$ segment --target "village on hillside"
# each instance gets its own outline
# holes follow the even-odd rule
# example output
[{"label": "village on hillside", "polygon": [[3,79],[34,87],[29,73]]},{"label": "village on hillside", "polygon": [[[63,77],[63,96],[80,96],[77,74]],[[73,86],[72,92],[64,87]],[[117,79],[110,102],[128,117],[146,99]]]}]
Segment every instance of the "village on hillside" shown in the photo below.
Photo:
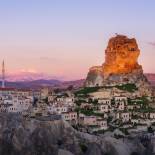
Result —
[{"label": "village on hillside", "polygon": [[53,90],[47,87],[41,89],[36,91],[16,89],[10,88],[0,88],[0,113],[17,113],[18,115],[22,115],[26,118],[48,117],[53,116],[59,116],[70,124],[76,129],[83,132],[94,133],[104,133],[107,131],[113,131],[117,128],[125,134],[142,131],[153,130],[155,127],[155,109],[150,105],[154,104],[154,97],[142,96],[143,97],[138,96],[134,98],[130,96],[131,93],[137,95],[136,93],[137,87],[133,84],[128,84],[124,85],[111,88],[107,87],[88,87],[82,88],[78,90],[62,90],[64,91],[57,90]]}]

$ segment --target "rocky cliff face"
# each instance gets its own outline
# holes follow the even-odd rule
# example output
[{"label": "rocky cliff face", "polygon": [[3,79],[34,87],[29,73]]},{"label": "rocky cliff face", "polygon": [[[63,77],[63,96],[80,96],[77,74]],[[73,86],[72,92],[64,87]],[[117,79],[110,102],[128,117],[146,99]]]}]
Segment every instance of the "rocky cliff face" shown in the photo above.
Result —
[{"label": "rocky cliff face", "polygon": [[106,135],[99,136],[91,135],[85,133],[81,133],[75,130],[68,124],[60,119],[50,121],[46,118],[25,119],[21,116],[13,114],[0,114],[0,155],[108,155],[130,155],[134,152],[137,152],[137,154],[141,155],[145,154],[147,148],[145,148],[139,140],[135,138],[130,139],[124,138],[126,139],[116,139],[110,136]]},{"label": "rocky cliff face", "polygon": [[116,35],[116,36],[110,39],[107,47],[105,51],[105,61],[102,66],[99,66],[91,67],[87,76],[86,83],[85,81],[85,86],[89,87],[94,86],[95,86],[116,85],[128,83],[134,83],[139,87],[143,88],[148,91],[143,93],[143,95],[147,94],[151,94],[150,85],[143,73],[142,66],[138,64],[138,57],[140,53],[136,40],[134,38],[130,39],[125,36],[121,35]]},{"label": "rocky cliff face", "polygon": [[130,73],[134,71],[132,70],[140,70],[142,69],[140,65],[138,64],[137,60],[140,53],[140,51],[138,48],[138,46],[135,39],[130,39],[125,36],[119,35],[117,35],[117,36],[110,39],[106,50],[105,51],[105,62],[102,67],[103,67],[103,69],[104,75],[115,74]]}]

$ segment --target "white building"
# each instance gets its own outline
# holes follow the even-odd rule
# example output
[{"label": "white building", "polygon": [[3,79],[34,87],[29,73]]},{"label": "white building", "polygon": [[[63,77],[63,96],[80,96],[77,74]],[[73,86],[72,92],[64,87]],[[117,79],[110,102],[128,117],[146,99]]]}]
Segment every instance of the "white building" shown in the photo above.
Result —
[{"label": "white building", "polygon": [[118,103],[118,110],[123,111],[124,111],[125,107],[125,103],[121,101],[121,102]]},{"label": "white building", "polygon": [[41,89],[41,98],[44,99],[48,97],[49,93],[49,88],[47,87],[45,87]]},{"label": "white building", "polygon": [[8,107],[8,112],[12,112],[21,113],[24,111],[28,110],[28,109],[32,104],[32,99],[31,98],[27,98],[24,97],[20,98],[16,98],[9,101],[9,103],[12,105]]},{"label": "white building", "polygon": [[50,114],[51,113],[52,114],[53,113],[57,114],[61,114],[67,112],[68,112],[68,107],[63,105],[54,105],[52,106],[47,106],[47,108]]},{"label": "white building", "polygon": [[33,102],[33,96],[29,96],[31,95],[31,91],[27,90],[20,89],[19,91],[19,89],[7,88],[0,88],[0,97],[1,95],[0,100],[1,98],[0,107],[0,112],[10,112],[23,113],[21,112],[26,111]]},{"label": "white building", "polygon": [[121,102],[125,102],[123,103],[127,104],[127,97],[123,96],[116,96],[114,97],[115,103],[116,104],[117,104]]},{"label": "white building", "polygon": [[110,106],[111,106],[111,100],[107,98],[102,98],[104,99],[99,99],[98,102],[100,104],[106,104]]},{"label": "white building", "polygon": [[155,112],[151,112],[150,115],[150,119],[155,119]]},{"label": "white building", "polygon": [[116,115],[116,119],[119,119],[123,122],[129,122],[130,118],[130,113],[128,112],[118,112]]},{"label": "white building", "polygon": [[106,104],[102,104],[98,105],[98,112],[101,113],[108,112],[109,110],[109,106]]},{"label": "white building", "polygon": [[77,122],[77,112],[75,112],[69,111],[71,112],[66,112],[62,113],[62,117],[65,121],[69,121],[71,123],[76,124]]},{"label": "white building", "polygon": [[17,91],[13,88],[0,88],[0,96],[10,95],[15,93]]},{"label": "white building", "polygon": [[103,119],[97,119],[97,124],[100,128],[102,131],[103,129],[106,130],[108,129],[107,120]]},{"label": "white building", "polygon": [[97,125],[96,116],[87,116],[83,115],[79,117],[79,122],[80,124],[85,126],[86,124],[86,126],[93,125]]}]

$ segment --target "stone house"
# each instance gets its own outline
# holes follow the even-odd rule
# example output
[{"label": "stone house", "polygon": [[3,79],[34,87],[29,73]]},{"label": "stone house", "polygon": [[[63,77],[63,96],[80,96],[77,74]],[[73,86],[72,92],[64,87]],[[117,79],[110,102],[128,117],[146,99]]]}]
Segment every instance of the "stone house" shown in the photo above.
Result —
[{"label": "stone house", "polygon": [[155,119],[155,112],[151,112],[149,118],[151,119]]},{"label": "stone house", "polygon": [[100,128],[101,130],[104,129],[104,130],[108,129],[107,120],[103,119],[97,119],[97,124]]},{"label": "stone house", "polygon": [[49,95],[48,98],[48,102],[53,102],[56,97],[52,95]]},{"label": "stone house", "polygon": [[109,111],[109,106],[106,104],[100,104],[99,103],[97,112],[101,113],[105,113]]},{"label": "stone house", "polygon": [[128,112],[120,112],[116,113],[116,119],[118,119],[122,121],[123,122],[129,122],[130,118],[130,113]]},{"label": "stone house", "polygon": [[66,112],[62,113],[62,118],[66,121],[70,122],[72,124],[77,124],[77,120],[78,122],[77,117],[77,112],[69,111],[71,112]]},{"label": "stone house", "polygon": [[134,124],[138,124],[140,122],[139,119],[131,119],[131,123]]},{"label": "stone house", "polygon": [[79,124],[80,124],[84,126],[95,125],[97,125],[96,116],[87,116],[83,115],[79,117]]},{"label": "stone house", "polygon": [[49,88],[47,87],[45,87],[41,89],[41,98],[44,99],[47,97],[48,97],[49,93]]},{"label": "stone house", "polygon": [[[24,111],[28,110],[28,109],[32,104],[32,98],[24,97],[18,97],[16,98],[17,97],[13,98],[9,101],[10,105],[8,108],[8,112],[21,113]],[[5,100],[4,103],[8,103],[8,100]]]},{"label": "stone house", "polygon": [[110,106],[111,106],[111,99],[105,98],[101,99],[99,99],[98,102],[100,104],[106,104]]},{"label": "stone house", "polygon": [[50,113],[54,113],[59,114],[64,113],[68,111],[68,107],[63,105],[54,105],[52,106],[47,106],[47,108],[49,112]]},{"label": "stone house", "polygon": [[118,104],[118,110],[123,111],[124,111],[125,107],[125,103],[122,101],[121,100]]},{"label": "stone house", "polygon": [[80,106],[81,109],[89,110],[94,108],[94,105],[92,104],[86,103],[82,103]]},{"label": "stone house", "polygon": [[127,104],[127,97],[125,96],[116,96],[114,97],[115,103],[116,105],[121,102],[124,102],[126,106]]}]

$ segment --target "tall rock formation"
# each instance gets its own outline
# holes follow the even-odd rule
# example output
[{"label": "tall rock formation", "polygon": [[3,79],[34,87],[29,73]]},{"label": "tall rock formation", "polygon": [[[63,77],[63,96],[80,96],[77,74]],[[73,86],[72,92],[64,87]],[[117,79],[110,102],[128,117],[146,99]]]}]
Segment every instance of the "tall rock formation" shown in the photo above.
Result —
[{"label": "tall rock formation", "polygon": [[105,75],[113,74],[130,73],[134,70],[140,69],[141,71],[142,67],[138,64],[137,60],[140,53],[140,51],[138,48],[138,46],[135,39],[130,39],[125,36],[119,35],[117,35],[117,36],[110,39],[106,50],[105,51],[105,62],[102,67],[103,67],[103,71]]},{"label": "tall rock formation", "polygon": [[96,86],[119,85],[128,83],[132,83],[136,84],[137,87],[141,87],[142,90],[145,92],[144,95],[148,93],[146,91],[150,91],[150,87],[149,83],[143,73],[142,66],[138,64],[138,58],[140,54],[140,50],[139,49],[135,38],[130,39],[126,36],[122,35],[115,35],[117,36],[111,38],[108,43],[108,45],[105,51],[105,61],[102,66],[97,66],[91,67],[87,76],[87,78],[85,82],[85,86],[88,87]]}]

